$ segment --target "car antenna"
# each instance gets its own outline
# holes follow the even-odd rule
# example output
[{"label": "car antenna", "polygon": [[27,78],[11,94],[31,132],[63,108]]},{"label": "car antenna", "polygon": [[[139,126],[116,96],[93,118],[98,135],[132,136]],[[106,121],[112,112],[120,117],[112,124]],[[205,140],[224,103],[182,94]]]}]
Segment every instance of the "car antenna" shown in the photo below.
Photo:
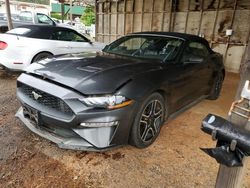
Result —
[{"label": "car antenna", "polygon": [[[14,33],[16,36],[18,41],[19,39],[19,37],[17,33],[16,32],[15,30]],[[12,21],[12,16],[11,19]],[[14,28],[13,27],[13,29],[14,29]]]},{"label": "car antenna", "polygon": [[17,31],[14,32],[17,38],[18,41],[19,39],[19,37],[17,33],[15,32]]},{"label": "car antenna", "polygon": [[16,34],[16,30],[14,30],[14,32],[17,38],[18,41],[19,39],[19,37],[17,33]]}]

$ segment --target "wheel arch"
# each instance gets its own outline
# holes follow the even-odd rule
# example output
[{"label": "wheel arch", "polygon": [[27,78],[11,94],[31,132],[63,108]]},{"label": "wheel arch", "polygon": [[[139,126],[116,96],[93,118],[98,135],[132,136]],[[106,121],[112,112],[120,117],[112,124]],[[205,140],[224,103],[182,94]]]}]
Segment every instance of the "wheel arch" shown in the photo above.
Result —
[{"label": "wheel arch", "polygon": [[170,103],[169,105],[170,94],[164,90],[162,89],[158,89],[154,91],[150,94],[157,93],[158,93],[163,97],[165,106],[165,121],[166,121],[169,115],[170,110],[169,112],[169,107]]},{"label": "wheel arch", "polygon": [[32,58],[30,63],[32,64],[33,63],[36,56],[42,53],[47,53],[53,55],[51,56],[55,55],[51,52],[49,51],[39,51],[41,52],[37,52]]}]

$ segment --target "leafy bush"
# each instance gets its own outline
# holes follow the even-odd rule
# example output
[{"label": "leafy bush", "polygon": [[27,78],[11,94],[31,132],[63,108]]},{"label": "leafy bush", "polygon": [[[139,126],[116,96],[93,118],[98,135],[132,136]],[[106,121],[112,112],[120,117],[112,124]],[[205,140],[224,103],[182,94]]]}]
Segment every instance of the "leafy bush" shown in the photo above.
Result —
[{"label": "leafy bush", "polygon": [[61,13],[52,13],[49,15],[53,18],[57,18],[55,19],[61,20],[61,16],[62,18]]},{"label": "leafy bush", "polygon": [[95,17],[94,6],[87,6],[85,10],[84,11],[83,15],[81,16],[81,20],[86,26],[90,26],[91,24],[95,24]]}]

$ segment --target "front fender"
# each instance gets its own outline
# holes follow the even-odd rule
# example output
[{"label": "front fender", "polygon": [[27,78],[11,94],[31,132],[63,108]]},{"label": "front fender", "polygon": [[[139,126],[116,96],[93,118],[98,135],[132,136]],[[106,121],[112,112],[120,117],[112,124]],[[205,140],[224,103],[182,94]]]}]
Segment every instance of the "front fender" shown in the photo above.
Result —
[{"label": "front fender", "polygon": [[162,71],[163,70],[157,70],[157,71],[141,74],[135,77],[129,82],[120,89],[117,93],[126,96],[126,97],[134,100],[139,102],[142,101],[148,96],[152,93],[157,91],[162,92],[164,92],[164,95],[168,95],[168,82],[166,76]]}]

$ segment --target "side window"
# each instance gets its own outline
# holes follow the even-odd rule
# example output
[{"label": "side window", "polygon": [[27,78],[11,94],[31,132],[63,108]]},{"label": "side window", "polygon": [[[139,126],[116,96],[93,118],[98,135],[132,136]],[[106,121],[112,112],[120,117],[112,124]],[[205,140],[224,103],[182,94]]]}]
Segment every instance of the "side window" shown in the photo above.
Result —
[{"label": "side window", "polygon": [[192,58],[201,58],[205,59],[209,54],[209,51],[205,45],[201,43],[197,42],[190,42],[188,46],[185,48],[182,59],[182,62],[189,61],[191,57]]},{"label": "side window", "polygon": [[42,24],[46,24],[53,25],[53,22],[47,15],[38,13],[37,15],[38,23]]},{"label": "side window", "polygon": [[21,12],[19,16],[19,20],[21,21],[28,22],[32,22],[33,21],[32,14],[31,12]]},{"label": "side window", "polygon": [[88,40],[82,36],[72,31],[68,31],[64,30],[65,31],[57,31],[52,34],[50,38],[50,39],[55,40],[65,41],[80,42],[87,42]]}]

